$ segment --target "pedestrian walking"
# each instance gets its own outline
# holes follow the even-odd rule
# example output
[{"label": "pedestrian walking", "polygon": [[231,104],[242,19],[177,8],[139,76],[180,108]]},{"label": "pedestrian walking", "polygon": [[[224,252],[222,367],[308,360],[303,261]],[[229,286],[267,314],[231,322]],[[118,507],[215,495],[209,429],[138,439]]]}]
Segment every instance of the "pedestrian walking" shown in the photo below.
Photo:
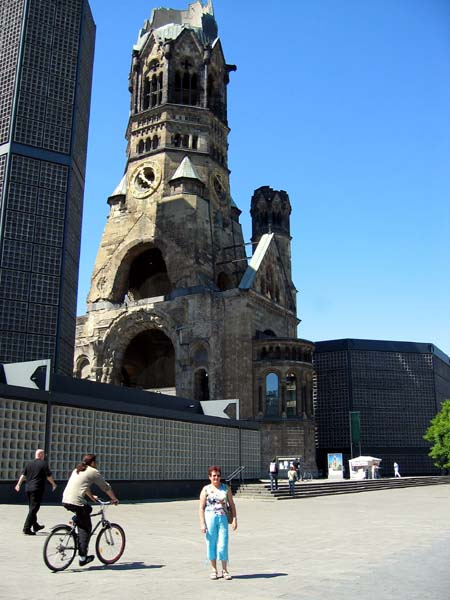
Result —
[{"label": "pedestrian walking", "polygon": [[397,478],[401,478],[401,476],[399,472],[399,466],[397,462],[394,462],[394,477]]},{"label": "pedestrian walking", "polygon": [[278,465],[275,456],[270,463],[269,466],[269,474],[271,491],[278,490],[278,471],[279,473]]},{"label": "pedestrian walking", "polygon": [[20,492],[22,483],[25,481],[25,489],[29,506],[29,510],[23,528],[24,535],[34,535],[39,531],[44,529],[45,525],[38,523],[37,514],[40,508],[45,488],[46,480],[52,485],[52,491],[55,491],[57,485],[53,478],[47,462],[45,459],[45,453],[43,449],[37,449],[35,452],[35,459],[26,465],[15,487],[16,492]]}]

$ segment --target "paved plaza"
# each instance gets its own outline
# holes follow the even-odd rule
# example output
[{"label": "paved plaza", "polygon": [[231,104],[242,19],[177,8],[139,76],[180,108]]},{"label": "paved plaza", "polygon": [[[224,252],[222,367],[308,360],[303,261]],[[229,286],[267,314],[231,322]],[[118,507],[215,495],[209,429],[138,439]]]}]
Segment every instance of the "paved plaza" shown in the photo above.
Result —
[{"label": "paved plaza", "polygon": [[38,519],[48,527],[33,538],[21,534],[26,506],[0,505],[1,533],[0,560],[1,568],[0,599],[45,600],[62,597],[68,600],[88,597],[97,600],[116,598],[182,599],[243,600],[271,599],[290,600],[424,600],[450,600],[450,485],[441,485],[288,501],[265,501],[237,500],[239,529],[230,533],[230,570],[234,577],[233,581],[210,581],[203,538],[199,530],[196,500],[123,504],[108,509],[109,518],[123,525],[127,535],[127,547],[120,563],[105,568],[97,559],[82,570],[75,561],[74,567],[62,573],[50,573],[42,561],[42,548],[49,526],[69,520],[71,514],[58,506],[43,506]]}]

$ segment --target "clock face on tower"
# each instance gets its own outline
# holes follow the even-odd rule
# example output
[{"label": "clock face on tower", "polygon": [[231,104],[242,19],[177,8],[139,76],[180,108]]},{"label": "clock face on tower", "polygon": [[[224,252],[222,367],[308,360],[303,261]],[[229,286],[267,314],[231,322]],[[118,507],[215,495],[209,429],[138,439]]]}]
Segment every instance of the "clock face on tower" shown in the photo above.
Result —
[{"label": "clock face on tower", "polygon": [[155,192],[161,181],[161,172],[158,164],[153,161],[146,161],[146,162],[139,164],[134,170],[131,175],[129,187],[134,197],[139,198],[144,198]]}]

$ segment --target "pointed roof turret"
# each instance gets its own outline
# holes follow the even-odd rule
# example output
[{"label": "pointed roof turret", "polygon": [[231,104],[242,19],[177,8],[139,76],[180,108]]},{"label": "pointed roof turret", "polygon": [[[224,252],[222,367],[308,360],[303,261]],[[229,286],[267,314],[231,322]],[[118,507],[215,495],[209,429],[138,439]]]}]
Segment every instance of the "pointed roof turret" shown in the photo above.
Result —
[{"label": "pointed roof turret", "polygon": [[175,173],[169,181],[172,182],[178,179],[192,179],[197,180],[202,183],[202,181],[196,172],[194,167],[191,161],[187,155],[186,155],[178,167]]},{"label": "pointed roof turret", "polygon": [[111,198],[117,196],[122,196],[126,195],[127,183],[127,179],[125,174],[115,189],[109,197]]}]

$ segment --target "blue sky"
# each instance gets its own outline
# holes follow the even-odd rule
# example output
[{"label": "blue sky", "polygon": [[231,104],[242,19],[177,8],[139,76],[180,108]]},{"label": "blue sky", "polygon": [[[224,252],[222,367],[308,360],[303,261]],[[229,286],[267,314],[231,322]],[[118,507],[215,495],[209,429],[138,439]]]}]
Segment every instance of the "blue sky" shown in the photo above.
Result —
[{"label": "blue sky", "polygon": [[[263,185],[288,191],[292,206],[291,220],[293,277],[298,293],[299,336],[313,341],[348,337],[429,342],[450,354],[450,109],[450,2],[444,0],[215,0],[214,9],[227,62],[238,65],[228,88],[229,154],[232,196],[242,211],[241,221],[247,242],[252,234],[249,207],[253,190]],[[125,165],[125,133],[129,111],[128,76],[132,48],[139,30],[155,5],[186,9],[189,0],[131,0],[90,0],[97,29],[80,269],[78,314],[83,314],[94,262],[108,212],[106,200],[122,177]]]}]

